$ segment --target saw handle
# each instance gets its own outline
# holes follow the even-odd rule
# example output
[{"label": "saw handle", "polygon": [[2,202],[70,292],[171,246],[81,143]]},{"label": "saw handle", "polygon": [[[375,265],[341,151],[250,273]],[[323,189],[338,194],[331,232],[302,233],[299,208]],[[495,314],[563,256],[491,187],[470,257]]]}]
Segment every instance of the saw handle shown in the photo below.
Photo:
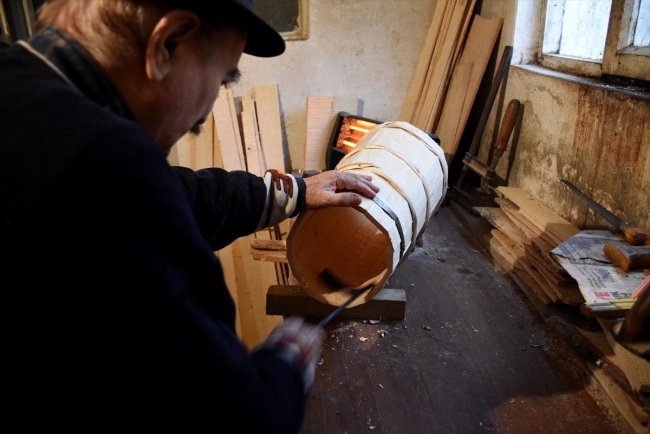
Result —
[{"label": "saw handle", "polygon": [[[647,248],[638,246],[625,249],[622,249],[612,244],[608,243],[604,247],[604,255],[608,258],[615,264],[621,268],[626,272],[628,272],[633,269],[650,268],[650,252]],[[633,251],[636,249],[644,249],[637,252]]]},{"label": "saw handle", "polygon": [[650,230],[648,230],[636,227],[631,227],[622,225],[617,228],[623,236],[627,242],[633,245],[650,245]]},{"label": "saw handle", "polygon": [[497,164],[507,147],[511,134],[518,119],[521,105],[520,101],[516,99],[512,99],[509,103],[505,111],[500,128],[495,146],[489,168],[490,171],[495,171]]}]

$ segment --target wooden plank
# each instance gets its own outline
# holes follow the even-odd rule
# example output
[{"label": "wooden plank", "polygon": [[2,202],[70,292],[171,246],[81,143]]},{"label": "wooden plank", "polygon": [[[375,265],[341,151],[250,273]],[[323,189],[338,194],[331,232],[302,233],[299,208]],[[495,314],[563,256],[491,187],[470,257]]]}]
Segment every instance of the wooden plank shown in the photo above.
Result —
[{"label": "wooden plank", "polygon": [[622,346],[615,340],[610,331],[611,321],[603,319],[597,319],[602,328],[612,349],[616,355],[619,362],[619,367],[622,369],[634,391],[645,393],[650,392],[650,362],[639,357],[631,353]]},{"label": "wooden plank", "polygon": [[[461,119],[467,99],[466,97],[472,75],[473,66],[472,62],[457,66],[451,79],[446,101],[443,107],[439,122],[436,128],[436,135],[439,137],[442,144],[449,143],[456,143],[463,131],[464,123],[461,127]],[[453,157],[447,154],[447,163],[450,164]]]},{"label": "wooden plank", "polygon": [[280,105],[277,84],[255,86],[254,91],[255,105],[259,128],[260,138],[268,168],[280,170],[286,172],[285,155],[283,147]]},{"label": "wooden plank", "polygon": [[508,268],[504,267],[505,271],[515,273],[523,280],[527,287],[537,298],[541,302],[547,306],[559,301],[559,299],[552,291],[550,292],[541,285],[536,278],[531,275],[531,268],[525,257],[519,256],[513,248],[514,243],[510,242],[503,244],[497,239],[494,240],[501,245],[494,245],[491,249],[494,257],[498,259],[500,263],[508,264]]},{"label": "wooden plank", "polygon": [[[525,253],[523,249],[518,245],[510,238],[498,229],[492,229],[491,233],[496,240],[502,245],[507,246],[508,250],[512,253],[515,260],[521,258],[525,258]],[[515,265],[516,261],[512,263]]]},{"label": "wooden plank", "polygon": [[437,2],[435,12],[419,57],[418,62],[409,86],[406,97],[401,110],[399,120],[412,123],[418,101],[421,95],[433,56],[437,42],[442,39],[440,33],[443,19],[451,2],[446,1],[442,2]]},{"label": "wooden plank", "polygon": [[558,279],[544,266],[544,262],[540,261],[538,257],[534,258],[526,254],[526,258],[531,264],[547,282],[549,287],[555,292],[563,303],[575,306],[581,306],[585,301],[578,287],[577,283],[568,284],[563,282],[558,284]]},{"label": "wooden plank", "polygon": [[557,268],[560,268],[565,271],[560,265],[555,262],[556,268],[548,262],[536,248],[532,247],[526,246],[525,250],[527,255],[533,262],[538,263],[540,267],[544,267],[545,270],[553,276],[554,281],[556,285],[561,286],[573,286],[577,285],[576,280],[568,275],[568,273],[562,273],[556,272]]},{"label": "wooden plank", "polygon": [[232,242],[232,253],[234,265],[239,314],[240,319],[241,339],[250,351],[257,346],[262,340],[262,336],[258,328],[250,287],[247,277],[247,270],[242,253],[241,243],[245,240],[239,239]]},{"label": "wooden plank", "polygon": [[327,147],[332,131],[336,115],[342,111],[355,115],[361,115],[361,102],[358,98],[350,97],[307,97],[307,127],[305,145],[304,169],[321,171],[325,169]]},{"label": "wooden plank", "polygon": [[334,97],[308,97],[306,102],[307,108],[306,135],[304,157],[304,170],[322,170],[324,166],[324,160],[320,161],[324,154],[327,140],[331,133],[329,128],[333,104],[334,102]]},{"label": "wooden plank", "polygon": [[224,274],[225,281],[231,296],[235,304],[236,313],[235,326],[237,334],[241,338],[242,334],[241,325],[241,316],[239,310],[239,299],[237,289],[237,284],[235,274],[235,266],[233,256],[233,249],[232,244],[225,247],[216,253],[221,263]]},{"label": "wooden plank", "polygon": [[543,231],[559,244],[562,243],[572,236],[580,232],[580,229],[558,215],[550,209],[532,197],[529,193],[522,189],[510,187],[499,187],[496,189],[519,207],[519,211],[527,218],[538,228]]},{"label": "wooden plank", "polygon": [[220,144],[222,160],[224,169],[229,171],[238,170],[245,170],[246,166],[242,145],[236,110],[232,90],[222,88],[213,108],[213,112],[218,140]]},{"label": "wooden plank", "polygon": [[494,207],[474,207],[475,210],[495,227],[503,232],[511,239],[522,249],[528,244],[528,239],[510,220],[500,208]]},{"label": "wooden plank", "polygon": [[[321,303],[311,297],[299,286],[285,285],[287,286],[276,285],[270,287],[267,294],[267,315],[297,315],[305,317],[325,317],[336,308]],[[391,320],[404,320],[406,311],[406,291],[397,289],[384,288],[366,303],[346,309],[338,315],[342,318],[374,319]]]},{"label": "wooden plank", "polygon": [[266,164],[260,147],[256,121],[254,102],[250,96],[247,95],[242,97],[241,106],[242,106],[241,115],[242,128],[244,147],[246,157],[247,169],[250,172],[261,177],[266,170]]},{"label": "wooden plank", "polygon": [[251,248],[262,251],[282,251],[286,252],[286,241],[282,240],[283,239],[278,240],[274,239],[269,240],[259,239],[255,239],[251,244]]},{"label": "wooden plank", "polygon": [[451,77],[450,72],[456,62],[457,54],[464,36],[466,27],[470,20],[475,0],[457,0],[454,4],[449,27],[444,33],[445,37],[438,56],[435,56],[435,65],[432,71],[430,82],[431,86],[426,91],[426,97],[416,121],[415,126],[426,131],[434,131],[438,121],[449,81]]},{"label": "wooden plank", "polygon": [[171,149],[169,155],[167,159],[169,164],[172,166],[179,166],[178,152],[178,148],[175,144]]},{"label": "wooden plank", "polygon": [[180,166],[195,169],[195,138],[193,134],[187,132],[175,145],[176,149],[177,147],[178,165]]},{"label": "wooden plank", "polygon": [[288,264],[288,260],[285,252],[280,251],[262,250],[251,247],[251,253],[254,259],[259,261],[274,262],[285,264]]},{"label": "wooden plank", "polygon": [[214,167],[214,154],[213,156],[214,148],[214,119],[212,113],[209,113],[205,123],[202,126],[201,131],[198,135],[194,137],[195,149],[195,161],[194,166],[195,170]]},{"label": "wooden plank", "polygon": [[419,97],[417,101],[413,118],[411,123],[416,125],[420,119],[428,97],[432,92],[438,92],[440,85],[439,81],[432,84],[432,79],[437,72],[438,74],[440,68],[439,64],[447,36],[449,33],[449,28],[456,6],[456,1],[448,1],[445,9],[441,25],[439,32],[439,36],[436,42],[429,66],[425,78],[424,84],[421,89]]},{"label": "wooden plank", "polygon": [[224,166],[222,154],[220,141],[217,130],[216,123],[214,116],[214,111],[212,114],[212,125],[213,147],[212,153],[213,159],[213,167],[224,168]]},{"label": "wooden plank", "polygon": [[554,302],[552,303],[562,303],[563,301],[558,293],[548,283],[535,267],[529,262],[527,258],[524,258],[519,261],[526,272],[526,273],[532,277],[535,281],[542,289],[546,296]]},{"label": "wooden plank", "polygon": [[[464,97],[463,107],[457,127],[461,134],[454,134],[454,140],[450,142],[441,142],[441,146],[446,154],[450,155],[449,161],[454,158],[461,136],[467,121],[486,69],[491,56],[503,23],[503,18],[487,19],[475,14],[462,54],[459,59],[453,75],[457,73],[462,74],[466,73],[464,65],[472,64],[471,74]],[[443,112],[445,106],[459,104],[454,99],[457,95],[447,94],[443,107]]]},{"label": "wooden plank", "polygon": [[513,221],[526,235],[531,241],[534,239],[540,239],[544,244],[548,245],[548,249],[545,245],[542,245],[545,251],[549,252],[559,245],[559,244],[550,238],[544,231],[540,229],[520,212],[518,208],[514,203],[507,199],[502,199],[496,198],[495,202],[499,204],[504,211]]},{"label": "wooden plank", "polygon": [[[568,273],[555,259],[551,253],[554,246],[548,243],[543,238],[536,235],[543,233],[536,227],[534,227],[530,221],[517,211],[513,211],[507,207],[501,206],[501,208],[510,219],[530,240],[532,246],[544,262],[544,264],[553,274],[566,283],[575,283],[575,280]],[[523,223],[524,220],[529,223]]]}]

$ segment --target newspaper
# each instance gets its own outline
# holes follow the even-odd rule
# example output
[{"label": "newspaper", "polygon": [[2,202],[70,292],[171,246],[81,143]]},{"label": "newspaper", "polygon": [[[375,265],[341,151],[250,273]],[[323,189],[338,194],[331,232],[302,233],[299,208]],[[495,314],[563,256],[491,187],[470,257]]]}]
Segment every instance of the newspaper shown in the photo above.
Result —
[{"label": "newspaper", "polygon": [[558,261],[577,282],[580,290],[586,302],[612,301],[629,298],[632,294],[647,277],[649,270],[632,270],[627,273],[609,261],[603,251],[606,243],[630,246],[626,242],[621,240],[618,236],[608,231],[598,230],[585,230],[573,236],[557,247],[551,252]]}]

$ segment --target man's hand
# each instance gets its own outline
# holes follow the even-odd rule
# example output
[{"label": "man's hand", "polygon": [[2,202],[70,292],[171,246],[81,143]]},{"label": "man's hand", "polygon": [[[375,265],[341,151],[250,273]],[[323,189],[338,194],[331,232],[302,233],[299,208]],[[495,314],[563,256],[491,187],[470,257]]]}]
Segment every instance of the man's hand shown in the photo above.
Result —
[{"label": "man's hand", "polygon": [[291,316],[287,318],[284,322],[278,325],[260,345],[258,349],[268,348],[276,352],[282,358],[297,369],[303,378],[305,394],[314,380],[316,364],[320,356],[322,344],[324,340],[323,328],[317,326],[308,324],[304,322],[303,318]]},{"label": "man's hand", "polygon": [[379,187],[372,183],[372,177],[369,176],[331,170],[304,179],[307,187],[305,199],[306,205],[306,209],[315,209],[334,206],[345,207],[351,207],[359,205],[362,200],[358,193],[368,197],[373,198],[379,190]]}]

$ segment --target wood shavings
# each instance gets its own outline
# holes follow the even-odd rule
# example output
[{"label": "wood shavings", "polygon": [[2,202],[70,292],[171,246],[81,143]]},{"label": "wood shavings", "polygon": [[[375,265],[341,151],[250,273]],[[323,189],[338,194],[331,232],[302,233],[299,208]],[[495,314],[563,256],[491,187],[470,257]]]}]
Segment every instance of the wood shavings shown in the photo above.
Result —
[{"label": "wood shavings", "polygon": [[322,366],[324,362],[324,359],[321,359],[318,364],[318,366]]},{"label": "wood shavings", "polygon": [[423,329],[426,330],[431,331],[431,328],[427,326],[424,326],[423,324]]},{"label": "wood shavings", "polygon": [[368,339],[364,337],[360,337],[359,340],[359,341],[363,343],[367,341],[368,341]]},{"label": "wood shavings", "polygon": [[379,324],[380,322],[380,320],[369,320],[369,323],[375,325]]},{"label": "wood shavings", "polygon": [[379,387],[383,389],[385,387],[380,383],[379,382]]},{"label": "wood shavings", "polygon": [[387,330],[379,330],[378,333],[382,338],[386,336],[385,335],[387,332]]}]

